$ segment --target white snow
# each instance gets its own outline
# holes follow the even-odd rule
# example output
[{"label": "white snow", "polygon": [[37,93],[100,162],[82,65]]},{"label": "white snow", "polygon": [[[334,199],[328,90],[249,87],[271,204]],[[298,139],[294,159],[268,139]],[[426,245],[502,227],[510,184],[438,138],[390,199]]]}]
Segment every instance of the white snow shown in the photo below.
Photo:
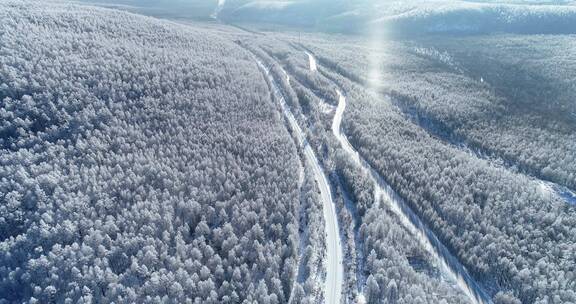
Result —
[{"label": "white snow", "polygon": [[535,182],[537,182],[539,186],[538,185],[538,190],[544,199],[549,199],[553,197],[556,197],[565,202],[571,205],[576,205],[576,194],[569,189],[565,187],[555,183],[534,178]]},{"label": "white snow", "polygon": [[329,114],[333,112],[335,109],[335,107],[334,106],[322,101],[319,104],[319,108],[321,112],[325,114]]},{"label": "white snow", "polygon": [[374,169],[370,164],[366,162],[349,142],[346,136],[341,131],[341,124],[343,115],[346,105],[346,99],[338,89],[337,92],[339,99],[338,106],[333,120],[332,129],[334,134],[347,154],[370,176],[373,181],[377,198],[380,203],[387,203],[391,209],[401,221],[403,225],[415,235],[425,250],[428,251],[446,277],[458,285],[463,292],[469,297],[472,303],[482,304],[492,302],[489,298],[478,285],[474,282],[465,269],[459,262],[440,242],[431,230],[428,229],[417,216]]},{"label": "white snow", "polygon": [[309,61],[309,68],[311,72],[317,71],[317,65],[316,60],[313,55],[308,52],[305,53],[308,55]]},{"label": "white snow", "polygon": [[286,81],[289,85],[290,83],[290,76],[281,66],[281,69],[286,78]]},{"label": "white snow", "polygon": [[281,105],[284,115],[287,119],[291,128],[295,133],[299,143],[304,149],[304,153],[312,168],[320,191],[320,195],[323,202],[323,211],[325,220],[326,240],[327,251],[326,254],[326,275],[324,303],[340,303],[343,279],[342,250],[337,217],[331,192],[327,177],[320,164],[312,148],[306,140],[305,134],[300,127],[285,101],[274,79],[270,75],[269,71],[261,62],[257,60],[258,64],[266,74],[272,85],[273,92],[277,97]]},{"label": "white snow", "polygon": [[546,199],[550,199],[555,193],[554,189],[547,183],[543,181],[539,180],[537,181],[538,185],[538,190],[542,197]]}]

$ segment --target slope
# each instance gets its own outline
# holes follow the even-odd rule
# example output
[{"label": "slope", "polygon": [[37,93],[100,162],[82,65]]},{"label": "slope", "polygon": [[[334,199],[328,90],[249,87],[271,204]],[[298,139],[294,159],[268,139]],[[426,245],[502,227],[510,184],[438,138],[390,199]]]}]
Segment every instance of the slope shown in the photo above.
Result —
[{"label": "slope", "polygon": [[298,246],[297,211],[299,196],[297,151],[271,100],[266,81],[247,52],[205,29],[197,29],[122,12],[67,4],[45,4],[35,1],[0,1],[0,175],[0,302],[79,302],[156,303],[168,300],[183,303],[189,300],[202,303],[287,301],[293,282]]}]

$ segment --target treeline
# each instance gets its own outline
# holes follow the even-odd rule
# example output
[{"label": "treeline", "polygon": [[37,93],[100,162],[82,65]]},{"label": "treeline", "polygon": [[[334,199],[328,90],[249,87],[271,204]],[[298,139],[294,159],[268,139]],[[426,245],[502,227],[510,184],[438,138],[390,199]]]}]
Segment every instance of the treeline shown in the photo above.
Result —
[{"label": "treeline", "polygon": [[[0,183],[0,302],[61,303],[287,303],[297,277],[300,198],[297,150],[276,111],[264,78],[247,52],[205,30],[193,29],[121,12],[63,4],[43,4],[32,1],[3,1],[0,6]],[[316,251],[302,262],[315,272],[320,259]],[[314,198],[305,196],[312,211]],[[306,222],[320,222],[315,214]],[[308,282],[302,282],[303,290],[310,290]]]}]

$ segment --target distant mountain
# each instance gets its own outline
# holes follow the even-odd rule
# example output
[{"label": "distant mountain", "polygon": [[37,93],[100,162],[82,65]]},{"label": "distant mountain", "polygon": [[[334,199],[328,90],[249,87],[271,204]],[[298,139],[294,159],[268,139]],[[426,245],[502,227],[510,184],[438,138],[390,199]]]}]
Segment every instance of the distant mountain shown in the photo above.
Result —
[{"label": "distant mountain", "polygon": [[80,2],[129,11],[150,16],[175,19],[209,19],[217,6],[217,0],[193,0],[189,1],[185,0],[107,0],[77,0]]},{"label": "distant mountain", "polygon": [[317,29],[324,30],[350,32],[362,32],[377,27],[388,32],[400,34],[459,33],[471,34],[501,32],[528,34],[559,34],[576,33],[576,7],[562,1],[527,1],[506,3],[490,1],[479,2],[463,1],[395,1],[383,3],[374,1],[360,1],[352,2],[319,0],[319,1],[243,1],[227,1],[221,14],[222,19],[235,22],[257,22],[276,23],[295,26],[313,26]]}]

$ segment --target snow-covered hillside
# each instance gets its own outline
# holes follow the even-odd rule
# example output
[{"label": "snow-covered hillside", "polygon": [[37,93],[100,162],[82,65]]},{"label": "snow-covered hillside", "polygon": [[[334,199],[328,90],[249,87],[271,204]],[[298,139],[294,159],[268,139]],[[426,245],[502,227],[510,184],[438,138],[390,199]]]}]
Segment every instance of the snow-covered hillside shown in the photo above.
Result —
[{"label": "snow-covered hillside", "polygon": [[[64,1],[0,0],[0,285],[0,304],[11,303],[328,303],[553,304],[576,303],[576,74],[576,4],[560,0],[381,1],[375,0],[101,0],[100,8]],[[317,30],[336,30],[363,35],[326,34]],[[128,11],[170,19],[164,20],[133,14]]]},{"label": "snow-covered hillside", "polygon": [[0,183],[0,303],[158,303],[162,302],[235,303],[244,301],[264,303],[286,302],[292,290],[298,256],[298,214],[301,196],[319,202],[312,186],[303,194],[299,188],[299,161],[295,146],[271,100],[267,84],[256,64],[246,51],[206,30],[194,29],[128,13],[63,4],[45,4],[29,1],[0,1]]}]

